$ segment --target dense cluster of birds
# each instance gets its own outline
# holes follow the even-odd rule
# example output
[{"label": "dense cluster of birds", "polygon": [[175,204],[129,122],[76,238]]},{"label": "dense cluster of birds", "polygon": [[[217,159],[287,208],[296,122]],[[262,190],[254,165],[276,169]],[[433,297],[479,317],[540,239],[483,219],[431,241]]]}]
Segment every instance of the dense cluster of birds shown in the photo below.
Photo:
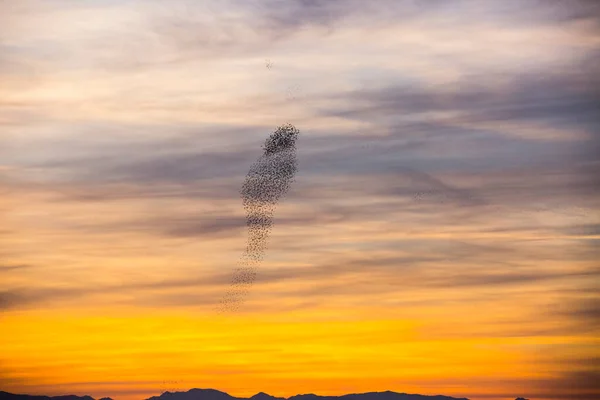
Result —
[{"label": "dense cluster of birds", "polygon": [[299,130],[291,124],[285,124],[277,128],[266,140],[263,147],[264,153],[251,167],[241,188],[241,195],[247,218],[248,235],[246,249],[240,260],[236,269],[229,289],[220,303],[221,311],[237,310],[255,279],[257,268],[264,258],[267,247],[268,238],[272,228],[274,212],[278,202],[287,192],[294,179],[297,168],[296,145]]}]

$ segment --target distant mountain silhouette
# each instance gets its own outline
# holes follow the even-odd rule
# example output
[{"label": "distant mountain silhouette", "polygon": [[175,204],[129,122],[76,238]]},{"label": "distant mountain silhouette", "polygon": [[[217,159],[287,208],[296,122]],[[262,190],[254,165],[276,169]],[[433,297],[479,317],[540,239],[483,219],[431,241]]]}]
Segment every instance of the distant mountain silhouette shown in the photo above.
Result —
[{"label": "distant mountain silhouette", "polygon": [[[358,394],[350,394],[339,396],[321,396],[313,394],[299,394],[288,398],[272,396],[263,392],[258,393],[249,398],[234,397],[224,392],[212,389],[192,389],[186,392],[165,392],[159,396],[154,396],[145,400],[470,400],[466,398],[458,398],[440,395],[431,396],[414,394],[399,393],[390,391],[380,392],[373,392]],[[53,397],[45,396],[16,394],[0,391],[0,400],[96,400],[90,396],[78,396],[74,395],[54,396]],[[108,397],[104,397],[98,400],[113,400]],[[515,400],[528,400],[519,398]]]},{"label": "distant mountain silhouette", "polygon": [[250,399],[253,400],[285,400],[285,398],[272,396],[263,392],[259,392],[251,397]]},{"label": "distant mountain silhouette", "polygon": [[234,397],[224,392],[212,389],[192,389],[186,392],[166,392],[158,396],[154,396],[145,400],[470,400],[466,398],[458,398],[440,395],[430,396],[414,394],[398,393],[390,391],[380,392],[373,392],[358,394],[350,394],[339,396],[321,396],[313,394],[300,394],[287,398],[277,397],[261,392],[249,398]]},{"label": "distant mountain silhouette", "polygon": [[0,400],[95,400],[90,396],[82,396],[70,395],[54,396],[50,397],[48,396],[34,395],[14,394],[2,391],[0,391]]},{"label": "distant mountain silhouette", "polygon": [[153,396],[146,400],[191,400],[195,399],[210,400],[233,400],[238,398],[231,396],[227,393],[212,389],[192,389],[186,392],[165,392],[159,396]]}]

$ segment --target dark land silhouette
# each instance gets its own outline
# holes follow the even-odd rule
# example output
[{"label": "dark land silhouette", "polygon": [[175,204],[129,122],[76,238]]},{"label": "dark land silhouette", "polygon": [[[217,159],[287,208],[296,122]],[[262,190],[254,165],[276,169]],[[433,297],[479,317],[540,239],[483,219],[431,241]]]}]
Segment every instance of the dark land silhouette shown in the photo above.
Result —
[{"label": "dark land silhouette", "polygon": [[[349,394],[338,396],[321,396],[314,394],[300,394],[286,398],[272,396],[263,392],[258,393],[250,398],[236,397],[220,391],[212,389],[192,389],[186,392],[165,392],[158,396],[154,396],[145,400],[470,400],[466,398],[461,398],[439,395],[431,396],[415,394],[398,393],[390,391],[380,392],[373,392],[357,394]],[[0,391],[0,400],[96,400],[90,396],[63,395],[65,396],[46,396],[15,394]],[[104,398],[99,400],[113,400],[109,398]]]},{"label": "dark land silhouette", "polygon": [[[439,395],[431,396],[415,394],[398,393],[390,391],[380,392],[373,392],[357,394],[348,394],[340,396],[321,396],[313,394],[300,394],[286,398],[282,397],[277,397],[261,392],[249,398],[235,397],[220,391],[212,389],[192,389],[186,392],[165,392],[158,396],[154,396],[145,400],[470,400],[466,398],[461,398]],[[0,400],[96,400],[90,396],[63,395],[65,396],[48,396],[16,394],[0,391]],[[109,398],[103,398],[99,400],[113,400]]]},{"label": "dark land silhouette", "polygon": [[159,396],[152,397],[146,400],[469,400],[465,398],[458,398],[439,395],[433,396],[429,396],[414,394],[398,393],[389,391],[383,392],[374,392],[358,394],[348,394],[340,396],[321,396],[314,394],[300,394],[286,398],[272,396],[268,394],[261,392],[249,398],[235,397],[221,391],[210,389],[193,389],[186,392],[166,392]]},{"label": "dark land silhouette", "polygon": [[249,398],[245,398],[235,397],[221,391],[210,389],[193,389],[186,392],[166,392],[159,396],[152,397],[146,400],[470,400],[466,398],[461,398],[439,395],[431,396],[415,394],[398,393],[390,391],[380,392],[373,392],[357,394],[349,394],[338,396],[322,396],[314,394],[300,394],[286,398],[282,397],[277,397],[261,392]]},{"label": "dark land silhouette", "polygon": [[[58,396],[28,395],[24,394],[16,394],[0,391],[0,400],[95,400],[93,397],[89,396],[64,395]],[[103,398],[106,399],[111,400],[113,399],[107,398]]]},{"label": "dark land silhouette", "polygon": [[[355,394],[349,394],[338,396],[322,396],[314,394],[299,394],[287,398],[272,396],[264,392],[260,392],[248,398],[238,397],[232,396],[227,393],[213,389],[192,389],[186,392],[171,392],[167,391],[158,396],[151,397],[145,400],[470,400],[467,398],[462,398],[440,395],[427,395],[400,393],[391,391],[379,392],[371,392]],[[96,400],[90,396],[79,396],[73,395],[51,396],[15,394],[0,391],[0,400]],[[108,397],[104,397],[98,400],[113,400]],[[521,397],[514,400],[530,400]]]}]

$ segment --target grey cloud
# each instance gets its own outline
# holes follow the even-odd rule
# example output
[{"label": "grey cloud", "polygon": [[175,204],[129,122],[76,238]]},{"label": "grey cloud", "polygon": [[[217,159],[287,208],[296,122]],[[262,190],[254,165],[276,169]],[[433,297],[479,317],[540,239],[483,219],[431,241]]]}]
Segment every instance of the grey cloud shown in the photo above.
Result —
[{"label": "grey cloud", "polygon": [[[379,201],[377,205],[369,204],[365,192],[357,191],[352,195],[357,196],[365,195],[365,204],[349,205],[339,204],[334,197],[324,196],[313,193],[307,195],[291,193],[287,211],[283,210],[274,220],[275,224],[285,229],[310,226],[318,234],[320,228],[348,222],[377,221],[389,229],[396,230],[396,225],[406,214],[413,215],[426,212],[432,216],[436,215],[440,218],[436,220],[421,221],[419,225],[421,229],[435,229],[445,224],[464,222],[472,211],[458,203],[459,208],[464,208],[461,213],[453,213],[452,208],[441,210],[439,204],[420,203],[420,199],[405,203],[391,199],[387,201]],[[227,213],[227,206],[220,210],[215,210],[209,213],[187,212],[179,212],[175,210],[160,211],[151,217],[122,220],[114,223],[106,223],[92,219],[82,222],[70,223],[66,220],[63,228],[87,233],[100,232],[142,232],[147,234],[179,238],[191,237],[206,240],[220,239],[240,234],[244,227],[244,216]],[[227,205],[237,201],[238,194],[232,191],[230,198],[220,197],[221,201],[228,200]],[[199,199],[199,197],[190,197],[184,192],[183,197],[193,199]],[[341,191],[331,192],[331,196],[339,195]],[[283,245],[286,249],[291,250],[288,243]],[[215,197],[205,196],[205,200]],[[414,224],[408,225],[412,230]],[[376,191],[371,195],[379,195]],[[92,199],[98,201],[101,197]]]},{"label": "grey cloud", "polygon": [[592,278],[600,276],[600,272],[589,271],[577,273],[571,273],[567,272],[561,273],[537,272],[517,272],[491,273],[483,272],[480,274],[465,274],[461,273],[433,278],[429,283],[433,287],[478,287],[502,285],[523,284],[533,283],[541,281],[575,278]]},{"label": "grey cloud", "polygon": [[[228,233],[232,231],[238,231],[243,229],[245,225],[243,217],[236,218],[227,216],[214,216],[199,221],[181,220],[169,221],[171,226],[166,229],[166,233],[171,236],[180,237],[212,237],[224,233]],[[162,226],[169,226],[161,223]]]},{"label": "grey cloud", "polygon": [[[600,145],[600,135],[594,134],[587,141],[555,142],[548,140],[518,138],[486,129],[468,127],[470,123],[511,121],[518,124],[529,120],[567,130],[574,128],[594,132],[599,120],[596,110],[599,98],[594,88],[597,84],[590,74],[557,74],[540,77],[531,75],[513,76],[508,86],[494,86],[478,85],[476,81],[465,81],[456,92],[442,88],[398,87],[379,90],[364,90],[351,94],[333,94],[333,104],[318,112],[323,114],[364,121],[376,121],[380,126],[388,129],[389,135],[381,139],[370,140],[362,158],[375,157],[369,167],[376,170],[391,167],[390,163],[401,159],[403,164],[417,170],[430,171],[440,170],[467,173],[496,173],[505,168],[520,169],[519,173],[537,170],[542,176],[549,170],[562,170],[571,174],[571,182],[561,183],[576,189],[580,193],[597,191],[599,186],[596,172]],[[425,114],[422,122],[405,122],[401,120],[405,114],[412,117],[431,112],[458,112],[458,116],[438,118],[432,120]],[[537,177],[531,176],[534,185],[553,185],[546,180],[542,183]],[[466,122],[466,126],[456,126],[457,122]],[[358,154],[349,149],[349,154]]]},{"label": "grey cloud", "polygon": [[[370,3],[353,0],[322,1],[318,0],[268,1],[219,1],[197,2],[185,1],[170,2],[168,6],[157,2],[148,3],[141,6],[125,3],[120,6],[129,11],[136,9],[140,21],[134,19],[129,27],[97,32],[91,30],[69,42],[60,42],[49,38],[24,46],[5,49],[0,60],[0,67],[12,72],[32,69],[31,65],[38,65],[38,69],[51,63],[64,69],[84,67],[118,72],[137,71],[200,60],[215,60],[223,58],[251,57],[264,54],[276,44],[286,40],[305,28],[325,28],[330,30],[346,16],[371,15],[371,19],[387,15],[381,12],[384,8],[388,10],[397,3],[392,1],[380,2],[379,7],[365,6]],[[27,13],[21,14],[12,9],[5,14],[27,21]],[[61,7],[43,5],[48,8],[60,12]],[[401,10],[407,16],[409,7],[404,5]],[[233,13],[227,8],[234,8],[239,12]]]},{"label": "grey cloud", "polygon": [[[440,171],[480,175],[493,172],[496,177],[499,170],[520,168],[519,174],[538,172],[544,175],[548,169],[570,169],[571,176],[555,188],[563,190],[568,185],[582,192],[597,191],[599,181],[592,162],[598,158],[590,148],[600,144],[599,135],[595,135],[593,141],[578,145],[510,137],[479,129],[452,126],[452,120],[521,120],[525,118],[549,118],[568,127],[591,122],[596,118],[592,112],[594,94],[581,75],[562,77],[556,74],[541,78],[529,76],[515,77],[509,86],[498,88],[478,85],[477,81],[464,83],[460,90],[448,93],[443,89],[428,89],[421,87],[366,90],[350,95],[330,95],[334,105],[318,113],[375,121],[377,128],[389,134],[373,139],[354,134],[340,136],[338,132],[330,132],[324,137],[312,136],[309,123],[298,157],[302,167],[297,181],[318,175],[363,177],[372,181],[373,176],[404,170],[397,175],[408,175],[431,190],[444,192],[448,198],[465,205],[482,205],[487,201],[476,190],[454,188],[434,177]],[[173,142],[119,143],[122,148],[113,153],[107,147],[96,157],[43,164],[38,167],[70,171],[72,183],[90,182],[90,194],[80,193],[81,198],[133,196],[154,193],[158,196],[205,196],[215,198],[233,195],[232,187],[221,186],[223,180],[242,178],[247,164],[257,156],[247,148],[255,148],[251,139],[245,139],[247,146],[240,144],[236,148],[214,146],[209,150],[199,148],[193,136],[181,136]],[[427,111],[457,111],[464,114],[449,121],[440,120],[407,122],[393,120],[401,109],[414,116]],[[388,180],[379,184],[388,195],[414,194],[412,184],[398,186]],[[259,130],[267,131],[267,127],[248,130],[233,129],[224,133],[234,138],[259,136]],[[100,183],[110,186],[119,183],[131,184],[124,193],[103,191]],[[530,184],[549,188],[555,184],[532,175]],[[346,106],[335,105],[345,100],[350,100]],[[368,186],[377,186],[379,182],[369,182]],[[207,188],[219,186],[214,192]],[[148,187],[152,183],[161,187]]]},{"label": "grey cloud", "polygon": [[[64,288],[14,288],[0,293],[0,309],[4,310],[37,307],[41,304],[51,304],[55,302],[72,301],[79,298],[110,293],[125,293],[134,297],[124,301],[133,301],[137,304],[146,302],[155,306],[182,304],[196,305],[205,304],[216,304],[221,294],[211,290],[198,292],[200,288],[210,289],[216,286],[228,284],[231,277],[229,271],[220,273],[203,276],[191,276],[152,282],[141,282],[122,285],[105,286],[93,286]],[[430,261],[435,258],[408,258],[398,257],[387,259],[370,259],[358,260],[341,265],[331,265],[273,270],[266,269],[259,274],[259,284],[274,282],[290,279],[327,279],[362,270],[370,266],[386,267],[392,265]],[[193,293],[183,293],[185,288],[194,289]],[[177,295],[165,292],[177,288]],[[159,290],[159,293],[144,293],[149,290]],[[165,301],[169,304],[163,304],[161,300]]]},{"label": "grey cloud", "polygon": [[190,182],[152,184],[148,182],[119,182],[98,184],[84,183],[68,185],[54,185],[50,187],[43,186],[42,188],[54,194],[50,201],[102,202],[132,199],[157,199],[172,198],[198,200],[210,200],[214,199],[221,200],[233,200],[237,198],[238,194],[235,180],[208,180],[194,186]]},{"label": "grey cloud", "polygon": [[5,290],[0,292],[0,310],[8,310],[35,307],[39,307],[40,304],[45,304],[50,301],[54,301],[69,300],[87,293],[93,293],[94,289],[74,288],[65,289],[63,288],[16,288]]},{"label": "grey cloud", "polygon": [[461,117],[471,121],[543,119],[554,119],[559,118],[574,122],[583,117],[590,121],[598,121],[595,106],[598,102],[598,94],[594,88],[599,82],[594,76],[592,67],[587,67],[582,72],[558,73],[542,76],[531,73],[527,74],[503,76],[509,83],[501,85],[487,82],[490,76],[463,76],[457,89],[450,89],[442,86],[427,88],[416,86],[399,86],[380,89],[365,89],[347,94],[331,94],[331,99],[346,100],[351,102],[346,106],[331,107],[321,112],[325,115],[331,115],[362,120],[411,114],[429,113],[433,111],[460,111],[466,114]]},{"label": "grey cloud", "polygon": [[[589,364],[598,362],[597,358],[574,358],[570,360],[561,360],[565,369],[552,371],[548,377],[522,379],[497,377],[471,378],[468,384],[492,384],[498,387],[511,388],[512,391],[498,391],[493,394],[485,393],[471,393],[472,398],[503,398],[512,399],[519,396],[530,399],[552,399],[561,400],[565,399],[580,400],[588,400],[597,398],[600,391],[600,374],[596,370],[596,364]],[[519,391],[515,393],[517,387]]]},{"label": "grey cloud", "polygon": [[565,233],[574,235],[593,236],[600,236],[600,224],[580,224],[578,225],[570,226],[563,229]]},{"label": "grey cloud", "polygon": [[31,266],[30,265],[20,264],[11,264],[5,265],[7,264],[3,265],[0,265],[0,273],[4,272],[15,271],[22,271],[20,270],[31,268]]},{"label": "grey cloud", "polygon": [[[600,300],[595,297],[590,297],[588,298],[580,298],[568,301],[564,304],[557,305],[555,314],[573,319],[574,319],[581,330],[581,325],[591,332],[598,331],[600,328]],[[597,278],[600,273],[600,271],[596,270],[593,275]]]},{"label": "grey cloud", "polygon": [[[436,259],[433,257],[428,260],[426,258],[407,260],[409,270],[403,269],[402,275],[387,266],[382,267],[387,269],[386,280],[389,286],[386,290],[379,285],[369,285],[364,281],[357,279],[351,283],[343,282],[339,284],[331,283],[337,280],[327,272],[323,274],[323,279],[319,279],[314,275],[310,275],[310,280],[323,283],[323,285],[308,289],[293,290],[287,294],[304,297],[313,295],[324,298],[331,296],[341,296],[354,293],[358,290],[363,294],[389,293],[398,290],[407,290],[423,288],[434,288],[438,290],[451,289],[484,288],[490,289],[520,285],[535,284],[540,282],[554,280],[562,280],[570,278],[593,278],[598,276],[598,272],[566,273],[526,272],[502,272],[481,270],[479,274],[453,273],[436,272],[426,273],[419,269],[412,268],[420,263],[430,262],[428,263],[440,265],[439,261],[441,257]],[[342,275],[353,270],[349,268],[347,270],[341,268],[336,271]],[[393,264],[396,268],[404,264],[397,264]],[[375,269],[373,273],[382,271]],[[440,293],[440,297],[445,296]]]},{"label": "grey cloud", "polygon": [[[179,153],[128,162],[114,160],[112,165],[108,164],[93,166],[85,176],[96,181],[103,178],[108,181],[130,180],[152,182],[168,182],[179,183],[240,176],[244,166],[255,154],[245,149],[235,149],[227,152],[201,153]],[[384,172],[394,167],[399,167],[398,160],[403,158],[402,145],[391,144],[385,154],[378,154],[374,151],[364,151],[360,158],[348,159],[352,152],[311,152],[310,142],[304,152],[299,152],[299,162],[303,164],[302,174],[311,176],[315,174],[342,175],[353,173],[373,173]],[[519,153],[512,155],[511,160],[527,165],[527,159],[524,155],[543,157],[549,152],[544,147],[558,151],[553,145],[540,145],[533,143],[517,143],[509,139],[480,140],[474,139],[464,143],[475,147],[495,146],[496,159],[479,161],[479,163],[485,162],[498,169],[506,160],[502,156],[501,150],[507,154],[520,148]],[[408,160],[402,163],[410,165],[412,170],[423,169],[430,161],[428,156],[421,159],[406,153]],[[462,163],[453,157],[445,157],[434,161],[433,167],[439,170],[445,167],[456,168]],[[399,153],[393,152],[395,146]]]},{"label": "grey cloud", "polygon": [[[179,64],[204,58],[213,60],[225,57],[256,56],[270,51],[274,46],[306,29],[318,31],[325,36],[334,30],[343,28],[344,24],[369,28],[369,24],[395,24],[421,20],[425,17],[443,15],[450,23],[459,24],[470,18],[482,20],[502,8],[490,1],[485,8],[488,12],[477,14],[477,8],[464,1],[430,1],[425,5],[417,2],[388,0],[375,2],[366,2],[358,0],[321,0],[257,1],[246,0],[226,2],[202,2],[182,1],[170,3],[167,7],[157,2],[150,7],[140,7],[139,14],[143,16],[143,24],[134,30],[122,30],[98,33],[88,40],[87,46],[62,46],[51,42],[45,44],[45,48],[52,47],[51,55],[57,60],[73,58],[73,52],[78,53],[76,58],[92,67],[104,69],[125,69],[138,70],[164,64]],[[509,16],[514,19],[516,14],[531,15],[538,8],[534,2],[509,11]],[[237,13],[227,12],[228,6],[237,9]],[[556,11],[557,7],[545,7]]]},{"label": "grey cloud", "polygon": [[[197,197],[221,197],[233,195],[234,179],[241,179],[245,167],[256,155],[244,148],[225,149],[209,152],[203,151],[195,152],[185,151],[175,148],[170,151],[161,143],[156,143],[156,150],[146,152],[155,155],[150,157],[129,157],[121,151],[117,156],[104,155],[96,158],[48,163],[39,166],[49,169],[67,170],[72,172],[65,187],[65,196],[82,200],[106,199],[150,195],[163,196],[176,196],[179,192],[182,196]],[[369,174],[388,170],[399,163],[391,158],[379,155],[375,149],[361,149],[360,139],[356,137],[344,139],[331,137],[326,140],[307,138],[303,139],[303,148],[299,155],[303,168],[300,174],[307,176],[325,173],[329,175],[348,176],[352,174]],[[400,150],[406,145],[389,143],[387,151]],[[417,172],[405,168],[399,174],[408,174],[414,177]],[[435,181],[429,173],[426,183],[431,184]],[[230,179],[231,187],[225,183]],[[452,195],[457,195],[459,191],[455,190]],[[372,179],[366,175],[363,179]],[[437,187],[442,188],[438,180]]]},{"label": "grey cloud", "polygon": [[[290,300],[303,298],[307,302],[322,301],[329,296],[338,296],[354,293],[358,290],[365,295],[385,294],[400,290],[417,290],[425,288],[435,288],[439,290],[458,288],[500,288],[518,285],[530,285],[552,280],[583,279],[596,279],[599,272],[591,270],[575,272],[569,271],[560,272],[526,268],[516,268],[517,260],[528,254],[526,249],[520,251],[517,247],[513,256],[503,257],[499,254],[507,253],[502,246],[492,245],[483,246],[448,242],[450,247],[441,243],[420,242],[412,240],[407,248],[412,250],[411,254],[401,256],[357,258],[332,262],[326,261],[301,267],[265,268],[257,275],[257,285],[289,281],[294,283],[315,282],[314,289],[293,289],[279,293]],[[166,305],[203,305],[216,304],[220,295],[217,289],[229,283],[230,274],[226,271],[214,274],[189,276],[158,281],[138,282],[121,285],[107,285],[79,287],[61,288],[14,288],[0,293],[0,308],[5,310],[32,307],[83,298],[112,293],[126,296],[119,301],[151,304],[158,307]],[[597,312],[594,307],[583,304],[570,316],[577,319],[591,319]],[[445,267],[457,263],[462,264],[461,271]],[[347,274],[355,277],[350,284],[343,279]],[[487,268],[481,269],[477,266],[486,264]],[[381,286],[382,278],[388,286]],[[512,268],[507,271],[506,264]]]},{"label": "grey cloud", "polygon": [[112,176],[116,178],[123,176],[129,176],[138,181],[152,181],[185,182],[194,181],[211,178],[220,178],[238,175],[242,167],[252,155],[248,150],[240,150],[236,152],[193,154],[183,154],[166,157],[140,161],[127,165],[114,166],[105,172],[105,176]]},{"label": "grey cloud", "polygon": [[595,23],[594,16],[599,14],[600,8],[591,1],[576,1],[569,7],[562,7],[557,4],[545,4],[542,8],[536,0],[495,2],[482,0],[478,2],[479,7],[473,7],[474,3],[467,0],[435,0],[424,2],[385,0],[374,2],[366,2],[358,0],[292,0],[283,2],[275,1],[250,2],[259,20],[260,26],[270,32],[277,32],[276,37],[286,36],[300,29],[308,27],[324,28],[328,32],[333,31],[343,23],[348,22],[358,26],[365,21],[376,21],[380,24],[393,23],[406,23],[412,21],[422,21],[425,17],[434,18],[442,15],[446,22],[458,25],[469,21],[498,22],[502,21],[517,26],[524,26],[567,23],[582,20],[590,20]]},{"label": "grey cloud", "polygon": [[16,305],[20,305],[26,302],[22,295],[19,294],[12,291],[4,291],[0,293],[0,310],[10,309],[16,306]]},{"label": "grey cloud", "polygon": [[[342,222],[381,221],[383,228],[397,230],[396,223],[411,217],[410,224],[404,223],[405,229],[414,229],[417,222],[420,230],[426,231],[468,223],[475,224],[481,232],[541,232],[580,235],[583,229],[593,229],[593,227],[555,227],[536,222],[536,211],[569,214],[575,213],[551,204],[532,208],[538,200],[546,200],[550,195],[553,201],[560,200],[563,182],[554,180],[548,183],[535,184],[524,181],[529,187],[525,190],[520,184],[498,188],[492,187],[456,187],[430,174],[404,167],[390,168],[391,173],[348,177],[331,185],[306,176],[299,179],[298,186],[291,191],[288,201],[291,212],[281,214],[274,222],[280,226],[311,226],[317,228]],[[150,173],[145,181],[137,182],[131,177],[130,183],[94,185],[86,184],[47,188],[56,191],[55,201],[117,201],[130,198],[158,199],[171,197],[194,200],[220,200],[223,206],[208,214],[170,209],[158,209],[154,215],[144,219],[130,219],[108,224],[92,219],[85,222],[65,223],[65,228],[91,232],[119,231],[142,232],[173,237],[221,238],[240,233],[244,225],[242,215],[231,215],[228,206],[239,202],[239,179],[169,182],[153,182]],[[507,220],[500,225],[488,223],[504,214],[512,217],[521,215],[527,220]],[[350,196],[364,200],[364,204],[343,204],[338,200]],[[370,203],[369,199],[374,196],[381,198],[376,205]],[[422,199],[414,197],[421,192],[425,193]],[[414,218],[427,214],[429,219]],[[589,209],[582,209],[582,219]]]},{"label": "grey cloud", "polygon": [[475,192],[477,191],[466,188],[459,188],[444,182],[444,181],[428,173],[410,168],[400,166],[395,168],[390,168],[400,175],[407,175],[411,182],[411,185],[404,185],[400,188],[394,187],[393,183],[387,187],[389,188],[388,194],[393,194],[398,193],[399,188],[401,194],[414,193],[415,189],[419,190],[417,194],[423,194],[426,198],[428,194],[442,194],[443,200],[454,201],[461,205],[470,206],[486,205],[488,203]]},{"label": "grey cloud", "polygon": [[357,12],[357,9],[365,9],[365,2],[358,2],[354,0],[335,0],[331,1],[315,0],[294,0],[281,3],[283,2],[270,1],[264,4],[259,13],[264,17],[260,22],[264,29],[273,35],[277,34],[287,36],[308,25],[313,26],[331,28],[333,24],[346,16]]},{"label": "grey cloud", "polygon": [[577,368],[579,369],[564,370],[551,379],[544,379],[534,380],[530,383],[535,385],[537,390],[533,390],[533,396],[550,399],[563,399],[567,398],[575,400],[586,400],[596,398],[600,391],[600,372],[592,368],[588,369]]},{"label": "grey cloud", "polygon": [[[237,231],[242,231],[245,227],[245,217],[241,216],[237,217],[233,217],[225,215],[210,215],[212,216],[200,219],[191,218],[186,220],[168,219],[160,219],[149,226],[166,227],[165,233],[170,236],[181,237],[212,237],[219,234],[230,234]],[[346,219],[347,212],[343,214],[339,212],[335,214],[324,214],[302,213],[302,215],[295,217],[274,217],[274,223],[279,227],[307,226],[324,223],[329,223],[341,221]]]},{"label": "grey cloud", "polygon": [[[359,10],[368,11],[374,7],[365,7],[366,3],[354,0],[338,0],[325,2],[318,0],[295,0],[286,2],[274,1],[234,1],[227,5],[236,8],[239,13],[231,13],[221,6],[226,2],[207,2],[201,3],[186,1],[176,2],[163,7],[155,5],[144,13],[144,29],[135,31],[111,32],[94,38],[91,47],[95,50],[94,54],[89,54],[94,60],[95,65],[105,69],[133,69],[138,70],[164,64],[179,64],[204,58],[214,60],[221,58],[236,58],[242,56],[254,56],[268,52],[274,44],[285,41],[305,27],[333,29],[334,25],[346,16],[359,14]],[[386,2],[387,6],[395,2]]]},{"label": "grey cloud", "polygon": [[[577,0],[570,2],[568,7],[560,6],[560,3],[547,3],[548,7],[539,7],[540,1],[530,1],[524,2],[519,0],[517,1],[508,1],[503,5],[506,11],[506,16],[512,19],[510,20],[524,23],[539,22],[554,23],[566,23],[578,21],[589,20],[597,24],[600,13],[600,6],[596,1],[581,0]],[[524,13],[521,11],[526,7],[528,12]]]}]

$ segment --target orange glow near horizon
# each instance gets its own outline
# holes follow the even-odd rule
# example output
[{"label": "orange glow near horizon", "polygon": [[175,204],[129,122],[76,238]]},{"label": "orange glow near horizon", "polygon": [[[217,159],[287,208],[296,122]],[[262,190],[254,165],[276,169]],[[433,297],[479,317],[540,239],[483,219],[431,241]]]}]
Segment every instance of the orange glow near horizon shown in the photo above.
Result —
[{"label": "orange glow near horizon", "polygon": [[[0,336],[0,350],[4,363],[20,373],[9,376],[27,383],[4,388],[9,391],[27,391],[31,393],[61,393],[90,394],[96,398],[111,395],[119,399],[138,399],[157,395],[166,390],[186,391],[191,388],[215,388],[235,396],[249,397],[261,390],[273,395],[288,397],[299,393],[297,388],[324,395],[389,390],[427,394],[442,393],[462,397],[473,391],[469,382],[485,381],[489,376],[501,376],[503,380],[519,382],[552,375],[532,369],[538,357],[536,348],[554,344],[572,346],[567,354],[553,354],[556,363],[564,356],[583,356],[599,341],[593,337],[486,337],[448,338],[436,333],[426,321],[368,317],[374,311],[366,309],[354,312],[354,318],[334,318],[326,322],[309,314],[279,315],[253,315],[201,317],[195,312],[148,311],[116,309],[112,312],[108,309],[84,312],[58,308],[53,314],[36,311],[4,314]],[[503,387],[491,387],[478,395],[493,395],[503,391]],[[577,355],[577,345],[582,345]]]}]

